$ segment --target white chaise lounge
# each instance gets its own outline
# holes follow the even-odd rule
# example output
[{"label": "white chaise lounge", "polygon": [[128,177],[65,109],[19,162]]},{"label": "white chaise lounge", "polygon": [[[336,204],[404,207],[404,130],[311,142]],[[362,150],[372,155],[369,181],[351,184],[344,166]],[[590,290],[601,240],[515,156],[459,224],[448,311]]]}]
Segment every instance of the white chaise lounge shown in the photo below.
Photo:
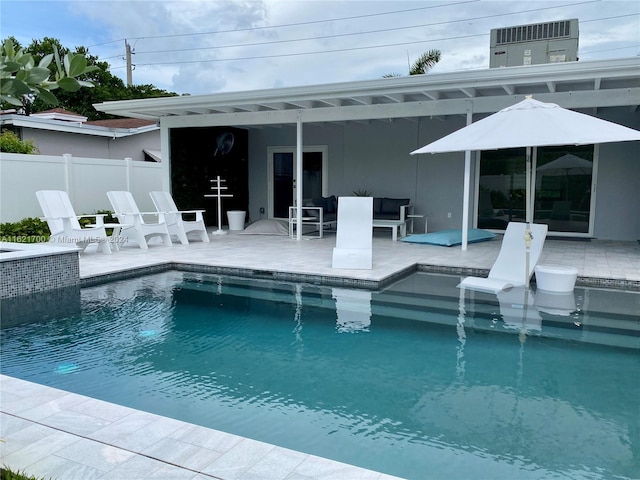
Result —
[{"label": "white chaise lounge", "polygon": [[[176,236],[183,245],[189,244],[188,234],[192,232],[196,232],[202,241],[208,243],[210,242],[204,221],[203,214],[204,210],[197,210],[179,211],[170,193],[163,191],[151,191],[150,195],[157,210],[164,213],[166,223],[170,234]],[[183,214],[194,215],[196,220],[184,220]]]},{"label": "white chaise lounge", "polygon": [[[120,223],[127,224],[122,230],[120,236],[136,241],[141,249],[148,249],[147,241],[152,238],[159,237],[163,240],[166,246],[171,246],[172,242],[170,236],[164,216],[163,212],[140,212],[137,205],[130,192],[126,191],[108,191],[107,195],[117,217]],[[145,222],[143,215],[154,215],[158,217],[158,222],[154,223],[149,223]]]},{"label": "white chaise lounge", "polygon": [[531,279],[534,269],[540,258],[547,232],[548,226],[543,224],[531,224],[530,229],[532,237],[529,258],[529,268],[526,272],[526,256],[525,233],[528,224],[517,222],[510,222],[505,232],[497,259],[491,269],[487,278],[470,276],[464,279],[457,287],[495,293],[516,286],[526,285],[526,278]]},{"label": "white chaise lounge", "polygon": [[[83,249],[92,244],[98,243],[103,253],[112,254],[105,228],[104,221],[105,214],[85,215],[77,216],[69,199],[67,192],[54,190],[42,190],[35,193],[44,215],[43,219],[47,222],[51,234],[50,242],[63,243],[70,246],[75,245]],[[90,217],[95,218],[95,224],[82,229],[78,219],[83,217]]]},{"label": "white chaise lounge", "polygon": [[373,218],[373,197],[344,197],[340,196],[338,200],[336,246],[333,250],[332,267],[347,269],[372,269]]}]

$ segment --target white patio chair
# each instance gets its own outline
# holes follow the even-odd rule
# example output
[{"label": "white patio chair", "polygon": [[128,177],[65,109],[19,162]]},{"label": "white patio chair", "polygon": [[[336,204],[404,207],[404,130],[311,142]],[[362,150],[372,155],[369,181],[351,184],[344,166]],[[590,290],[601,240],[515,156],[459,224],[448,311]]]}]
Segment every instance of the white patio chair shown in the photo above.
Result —
[{"label": "white patio chair", "polygon": [[336,245],[333,251],[332,267],[348,269],[372,269],[373,216],[373,197],[339,197],[338,201]]},{"label": "white patio chair", "polygon": [[[185,245],[189,243],[187,235],[191,232],[197,232],[203,242],[210,243],[203,217],[204,210],[195,210],[179,211],[170,193],[163,191],[151,191],[150,195],[157,210],[165,214],[165,219],[170,234],[177,236],[181,243]],[[195,215],[195,220],[183,220],[183,214]]]},{"label": "white patio chair", "polygon": [[[163,212],[140,212],[138,207],[130,192],[126,191],[108,191],[107,195],[117,217],[120,223],[127,224],[122,230],[120,236],[135,240],[141,249],[148,249],[147,241],[152,238],[159,237],[163,240],[166,246],[171,246],[172,243]],[[159,218],[157,223],[149,223],[145,222],[143,215],[155,215]]]},{"label": "white patio chair", "polygon": [[[104,221],[105,214],[85,215],[77,216],[70,201],[67,192],[54,190],[42,190],[35,193],[44,215],[43,219],[47,222],[51,234],[49,242],[63,243],[67,245],[74,245],[84,250],[89,244],[98,243],[103,253],[112,254],[105,228]],[[95,224],[82,228],[78,220],[83,217],[95,217]]]},{"label": "white patio chair", "polygon": [[547,224],[531,224],[530,229],[532,237],[529,258],[529,269],[526,273],[526,247],[524,238],[527,224],[519,222],[510,222],[506,229],[498,256],[489,273],[488,278],[478,277],[466,277],[457,287],[496,293],[509,288],[525,285],[526,274],[530,279],[541,255],[548,228]]}]

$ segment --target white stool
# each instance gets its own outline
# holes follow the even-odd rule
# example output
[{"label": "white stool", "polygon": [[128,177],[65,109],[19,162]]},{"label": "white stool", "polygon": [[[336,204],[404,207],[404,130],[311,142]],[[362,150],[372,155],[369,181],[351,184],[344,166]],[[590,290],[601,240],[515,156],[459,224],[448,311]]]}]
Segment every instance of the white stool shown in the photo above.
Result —
[{"label": "white stool", "polygon": [[557,265],[537,265],[535,268],[536,283],[538,289],[551,292],[572,292],[574,288],[578,272],[577,268]]}]

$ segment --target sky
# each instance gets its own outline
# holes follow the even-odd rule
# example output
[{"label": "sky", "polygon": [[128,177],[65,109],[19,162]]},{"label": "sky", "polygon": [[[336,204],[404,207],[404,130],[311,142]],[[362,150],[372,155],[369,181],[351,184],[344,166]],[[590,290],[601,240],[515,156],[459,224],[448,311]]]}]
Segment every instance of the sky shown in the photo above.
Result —
[{"label": "sky", "polygon": [[67,48],[88,47],[89,53],[110,64],[112,73],[126,81],[125,42],[132,46],[133,84],[148,84],[180,94],[201,94],[311,85],[376,79],[391,73],[407,75],[410,63],[430,49],[440,49],[442,56],[433,73],[489,68],[490,29],[575,18],[579,20],[579,59],[583,61],[637,57],[640,65],[640,0],[555,0],[551,1],[453,0],[426,1],[418,0],[113,0],[34,1],[30,0],[1,0],[0,5],[0,37],[14,36],[23,46],[46,37],[56,38]]}]

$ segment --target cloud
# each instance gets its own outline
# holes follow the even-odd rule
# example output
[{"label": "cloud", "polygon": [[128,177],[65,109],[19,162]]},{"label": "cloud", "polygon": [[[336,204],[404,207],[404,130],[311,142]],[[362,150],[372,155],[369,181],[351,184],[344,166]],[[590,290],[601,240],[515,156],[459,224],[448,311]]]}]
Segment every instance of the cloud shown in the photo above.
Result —
[{"label": "cloud", "polygon": [[110,63],[114,74],[126,79],[124,39],[133,47],[133,79],[136,84],[151,84],[170,91],[195,94],[375,79],[392,72],[407,74],[410,62],[429,49],[441,49],[442,59],[432,72],[488,68],[490,30],[494,28],[574,18],[580,19],[580,58],[596,59],[635,55],[640,49],[638,26],[640,22],[640,3],[634,0],[589,2],[572,0],[554,1],[447,0],[437,1],[408,0],[392,2],[369,0],[225,0],[218,1],[172,0],[38,2],[24,0],[3,2],[2,30],[7,36],[17,32],[24,36],[28,31],[20,28],[29,11],[28,33],[39,39],[49,35],[58,38],[66,46],[88,46],[91,53]]}]

